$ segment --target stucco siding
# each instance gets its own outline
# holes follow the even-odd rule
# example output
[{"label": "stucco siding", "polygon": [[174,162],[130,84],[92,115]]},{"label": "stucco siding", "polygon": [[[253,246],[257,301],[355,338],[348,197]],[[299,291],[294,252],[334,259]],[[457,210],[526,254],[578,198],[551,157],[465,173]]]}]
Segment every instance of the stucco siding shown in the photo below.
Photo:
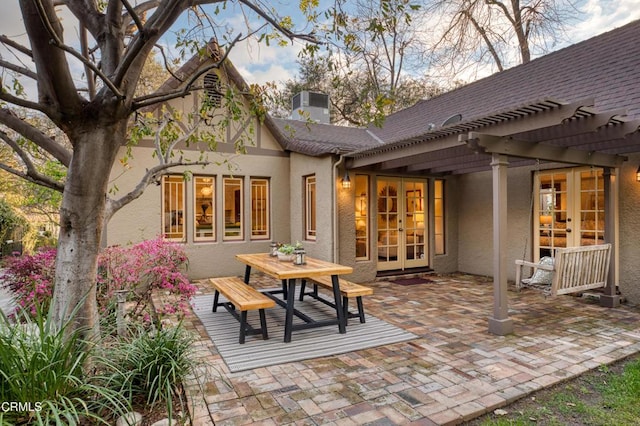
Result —
[{"label": "stucco siding", "polygon": [[[244,239],[240,241],[222,241],[220,226],[224,221],[221,205],[221,197],[217,196],[216,220],[218,232],[217,240],[210,242],[193,242],[193,230],[187,225],[187,241],[184,246],[190,261],[189,276],[193,279],[214,276],[242,274],[244,267],[233,258],[235,254],[240,253],[268,251],[270,240],[252,241],[250,237],[250,200],[249,177],[269,178],[271,190],[271,237],[285,242],[290,239],[289,157],[283,156],[236,155],[230,158],[231,170],[227,164],[175,168],[175,174],[188,170],[197,175],[210,175],[215,177],[217,195],[222,194],[222,177],[231,175],[243,179],[244,197]],[[161,225],[161,186],[151,185],[145,191],[143,195],[116,213],[107,226],[106,245],[126,244],[156,237],[162,232]],[[118,187],[118,194],[124,194],[133,188],[147,168],[153,167],[158,162],[152,156],[152,150],[148,148],[135,148],[134,157],[130,162],[131,167],[126,170],[119,165],[115,167],[112,173],[112,184]],[[192,214],[193,198],[192,191],[186,190],[186,215]],[[198,156],[197,152],[184,151],[185,158]]]},{"label": "stucco siding", "polygon": [[[458,190],[458,221],[459,225],[458,236],[459,271],[469,273],[489,276],[493,276],[493,220],[492,197],[492,172],[482,172],[460,176]],[[508,205],[507,225],[508,229],[508,240],[505,260],[509,279],[515,279],[515,260],[523,257],[526,243],[528,257],[530,257],[530,249],[531,245],[529,211],[531,196],[531,169],[526,167],[508,169],[507,199]]]},{"label": "stucco siding", "polygon": [[636,171],[640,162],[640,155],[632,155],[621,169],[619,180],[620,184],[619,211],[620,209],[619,234],[619,282],[620,290],[625,298],[636,304],[640,303],[640,195],[640,182],[636,182]]},{"label": "stucco siding", "polygon": [[[311,157],[291,152],[291,168],[289,184],[289,188],[283,188],[283,192],[289,191],[291,207],[290,238],[292,242],[298,241],[302,242],[308,255],[328,261],[333,261],[333,233],[333,189],[336,185],[332,177],[333,161],[331,156],[319,157]],[[304,176],[316,175],[316,225],[317,233],[316,240],[305,240]],[[278,241],[287,242],[287,238],[282,238],[277,234],[273,237]]]}]

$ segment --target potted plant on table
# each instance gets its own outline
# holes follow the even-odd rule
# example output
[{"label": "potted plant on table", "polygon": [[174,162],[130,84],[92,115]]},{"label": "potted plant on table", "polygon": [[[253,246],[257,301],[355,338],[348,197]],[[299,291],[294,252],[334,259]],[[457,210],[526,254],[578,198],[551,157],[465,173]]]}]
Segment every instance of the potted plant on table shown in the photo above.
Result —
[{"label": "potted plant on table", "polygon": [[296,249],[301,249],[302,245],[299,241],[295,244],[280,244],[277,252],[278,260],[283,261],[293,261],[294,259]]}]

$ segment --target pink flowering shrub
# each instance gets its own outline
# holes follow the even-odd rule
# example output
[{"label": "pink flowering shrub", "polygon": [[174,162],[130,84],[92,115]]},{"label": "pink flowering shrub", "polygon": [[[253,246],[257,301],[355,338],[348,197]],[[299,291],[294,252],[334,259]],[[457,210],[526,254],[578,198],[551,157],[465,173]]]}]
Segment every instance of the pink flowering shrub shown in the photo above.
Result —
[{"label": "pink flowering shrub", "polygon": [[98,305],[103,313],[110,308],[109,302],[115,301],[115,292],[119,290],[128,290],[128,300],[133,302],[133,308],[127,311],[132,319],[144,322],[149,322],[154,314],[151,308],[151,295],[154,290],[159,290],[164,293],[162,298],[165,302],[163,306],[156,306],[156,312],[160,314],[174,314],[183,315],[189,308],[189,300],[195,293],[196,287],[189,282],[184,272],[189,261],[181,246],[159,237],[153,240],[147,240],[134,245],[125,247],[115,246],[106,249],[100,254],[98,269]]},{"label": "pink flowering shrub", "polygon": [[[154,319],[155,313],[184,315],[189,307],[189,300],[195,293],[196,287],[189,282],[185,274],[188,260],[182,247],[159,237],[153,240],[149,240],[127,247],[115,246],[107,248],[100,253],[98,263],[97,290],[97,301],[101,314],[106,315],[116,309],[116,290],[128,290],[128,299],[133,308],[127,310],[132,320],[147,323]],[[45,249],[33,255],[26,255],[9,259],[4,275],[0,278],[16,295],[18,303],[34,316],[38,310],[47,313],[53,292],[56,249]],[[151,306],[151,295],[154,290],[163,292],[164,306],[156,306],[155,312]]]},{"label": "pink flowering shrub", "polygon": [[56,248],[44,248],[31,255],[26,255],[8,258],[5,264],[6,269],[0,279],[15,295],[18,305],[31,315],[35,317],[38,311],[45,313],[49,311],[48,310],[53,292],[53,286],[55,275],[55,268]]}]

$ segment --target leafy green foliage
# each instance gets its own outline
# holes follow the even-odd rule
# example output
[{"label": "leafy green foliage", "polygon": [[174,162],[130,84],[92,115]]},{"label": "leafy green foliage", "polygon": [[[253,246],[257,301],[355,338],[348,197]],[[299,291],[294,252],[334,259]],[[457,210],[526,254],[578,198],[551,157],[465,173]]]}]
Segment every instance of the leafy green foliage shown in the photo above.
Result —
[{"label": "leafy green foliage", "polygon": [[0,244],[3,244],[7,240],[13,238],[13,234],[18,228],[27,226],[26,221],[20,216],[17,213],[4,199],[0,198]]},{"label": "leafy green foliage", "polygon": [[3,315],[0,319],[0,401],[19,402],[24,404],[13,409],[0,411],[0,425],[25,424],[47,425],[54,424],[78,424],[82,421],[89,421],[93,424],[111,424],[106,420],[116,415],[124,413],[127,407],[126,402],[115,392],[97,384],[86,376],[84,369],[92,355],[92,345],[82,340],[80,329],[68,332],[66,326],[56,329],[50,320],[44,318],[40,311],[33,321],[26,315],[20,318],[22,322],[12,323]]},{"label": "leafy green foliage", "polygon": [[134,405],[142,405],[155,406],[159,404],[165,404],[168,415],[172,416],[172,402],[176,400],[185,405],[184,396],[182,392],[182,386],[189,375],[193,373],[197,364],[193,358],[193,346],[194,338],[179,326],[160,330],[155,333],[150,333],[138,328],[136,336],[128,340],[121,340],[115,347],[107,349],[100,361],[106,368],[105,380],[104,385],[122,395]]}]

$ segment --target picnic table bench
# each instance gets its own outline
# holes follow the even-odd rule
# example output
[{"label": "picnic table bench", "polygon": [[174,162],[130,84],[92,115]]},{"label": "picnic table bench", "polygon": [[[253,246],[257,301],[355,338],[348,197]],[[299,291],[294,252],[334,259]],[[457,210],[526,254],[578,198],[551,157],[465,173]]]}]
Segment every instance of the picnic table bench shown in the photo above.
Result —
[{"label": "picnic table bench", "polygon": [[[373,294],[373,289],[341,278],[339,280],[342,299],[343,310],[346,318],[359,318],[361,323],[365,323],[365,317],[362,296]],[[299,299],[301,302],[306,294],[326,304],[335,308],[334,304],[318,295],[318,285],[330,290],[334,287],[330,276],[316,276],[303,279],[301,285]],[[348,298],[356,298],[358,313],[356,314],[348,312]],[[305,292],[306,284],[307,280],[314,284],[313,290],[309,292]]]},{"label": "picnic table bench", "polygon": [[[236,277],[222,277],[218,278],[211,278],[210,281],[215,290],[213,306],[211,311],[216,312],[218,306],[224,306],[240,323],[239,344],[245,343],[245,336],[249,334],[261,334],[263,339],[268,339],[268,335],[265,312],[264,309],[275,306],[275,301],[247,284],[241,279]],[[260,318],[260,328],[256,329],[247,323],[247,313],[251,310],[258,310]],[[219,302],[219,296],[221,293],[229,302]],[[237,311],[241,311],[239,315]]]}]

